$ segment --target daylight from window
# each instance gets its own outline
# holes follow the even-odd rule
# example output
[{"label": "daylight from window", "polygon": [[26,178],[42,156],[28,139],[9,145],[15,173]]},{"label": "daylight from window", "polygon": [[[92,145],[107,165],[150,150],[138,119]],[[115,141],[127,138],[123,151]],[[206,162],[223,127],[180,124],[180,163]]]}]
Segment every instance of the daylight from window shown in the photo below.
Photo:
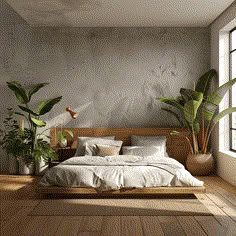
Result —
[{"label": "daylight from window", "polygon": [[[236,78],[236,27],[230,34],[231,47],[230,50],[230,65],[231,79],[232,79]],[[231,149],[235,151],[236,151],[236,112],[233,112],[231,116]],[[231,93],[231,97],[230,106],[235,107],[236,107],[236,86],[235,84],[232,88]]]}]

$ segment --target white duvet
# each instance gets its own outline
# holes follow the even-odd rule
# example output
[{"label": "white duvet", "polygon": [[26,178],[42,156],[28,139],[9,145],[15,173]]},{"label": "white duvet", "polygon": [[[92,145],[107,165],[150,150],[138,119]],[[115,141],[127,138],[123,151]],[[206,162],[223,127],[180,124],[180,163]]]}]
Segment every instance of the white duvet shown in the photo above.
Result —
[{"label": "white duvet", "polygon": [[71,158],[48,170],[39,183],[42,186],[52,186],[75,187],[90,187],[95,188],[99,191],[112,190],[110,189],[133,188],[169,186],[203,186],[204,183],[191,175],[184,167],[184,166],[174,159],[165,157],[144,157],[129,155],[121,155],[117,156],[108,156],[104,157],[96,156],[83,156]]}]

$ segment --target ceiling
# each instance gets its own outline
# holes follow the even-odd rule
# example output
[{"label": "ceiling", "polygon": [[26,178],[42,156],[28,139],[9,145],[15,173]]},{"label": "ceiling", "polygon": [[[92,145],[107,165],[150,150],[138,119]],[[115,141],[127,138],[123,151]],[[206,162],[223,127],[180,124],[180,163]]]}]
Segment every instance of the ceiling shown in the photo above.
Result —
[{"label": "ceiling", "polygon": [[61,26],[84,27],[123,27],[146,26],[173,27],[203,27],[207,26],[223,12],[235,0],[6,0],[15,11],[31,25],[40,26]]}]

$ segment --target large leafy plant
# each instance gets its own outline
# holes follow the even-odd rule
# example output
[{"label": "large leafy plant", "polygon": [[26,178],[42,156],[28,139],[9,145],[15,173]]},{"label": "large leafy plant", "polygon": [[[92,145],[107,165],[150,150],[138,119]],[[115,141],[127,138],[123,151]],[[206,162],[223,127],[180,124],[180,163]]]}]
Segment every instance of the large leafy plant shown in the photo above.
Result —
[{"label": "large leafy plant", "polygon": [[19,82],[13,81],[11,82],[7,82],[8,87],[14,92],[17,99],[20,104],[18,106],[21,111],[20,112],[16,111],[12,112],[23,117],[27,120],[29,128],[25,129],[27,132],[28,137],[25,137],[25,149],[24,147],[26,157],[36,159],[42,158],[46,159],[46,156],[52,159],[56,156],[54,151],[50,147],[47,141],[42,141],[44,140],[39,137],[43,134],[38,134],[38,128],[45,127],[47,123],[40,118],[52,110],[52,109],[62,98],[61,96],[41,102],[38,106],[36,110],[32,110],[30,107],[30,103],[33,95],[37,93],[41,88],[45,87],[49,83],[43,83],[37,84],[28,90],[22,86]]},{"label": "large leafy plant", "polygon": [[187,128],[189,130],[186,132],[180,132],[174,131],[172,134],[183,136],[186,138],[189,144],[191,153],[194,154],[202,153],[203,154],[207,153],[210,136],[215,126],[221,118],[233,112],[236,112],[236,107],[229,108],[224,110],[217,114],[219,104],[222,100],[227,92],[236,82],[236,78],[226,83],[218,88],[214,91],[210,93],[210,89],[213,79],[217,77],[217,72],[212,69],[200,77],[198,81],[194,90],[182,88],[180,90],[180,95],[176,99],[172,98],[156,98],[161,102],[167,104],[173,108],[162,108],[162,109],[175,117],[179,121],[182,126]]},{"label": "large leafy plant", "polygon": [[20,130],[16,120],[13,117],[13,113],[12,108],[8,108],[8,115],[3,122],[4,128],[2,129],[0,129],[0,147],[1,145],[3,149],[5,149],[8,155],[11,155],[16,158],[22,154],[22,147],[24,144],[24,140],[22,132]]}]

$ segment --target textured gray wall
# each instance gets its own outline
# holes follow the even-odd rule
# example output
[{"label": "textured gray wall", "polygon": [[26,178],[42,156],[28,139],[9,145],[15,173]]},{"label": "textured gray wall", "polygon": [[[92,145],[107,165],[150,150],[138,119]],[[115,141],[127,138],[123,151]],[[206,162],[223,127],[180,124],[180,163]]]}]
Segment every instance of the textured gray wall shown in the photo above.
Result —
[{"label": "textured gray wall", "polygon": [[[156,126],[163,127],[179,125],[173,118],[166,116],[165,112],[160,110],[161,105],[155,103],[155,97],[162,96],[177,96],[180,88],[184,87],[193,88],[193,83],[203,73],[209,69],[209,31],[205,28],[64,28],[31,28],[0,0],[1,7],[0,18],[1,29],[0,42],[0,72],[1,80],[0,84],[1,114],[1,120],[5,115],[6,107],[16,105],[14,95],[8,91],[5,81],[17,80],[28,86],[40,82],[51,82],[49,86],[39,92],[33,101],[33,107],[44,99],[62,95],[63,99],[48,116],[44,116],[49,128],[62,119],[65,126],[70,127],[149,127]],[[80,114],[77,120],[71,120],[64,108],[69,105]]]}]

